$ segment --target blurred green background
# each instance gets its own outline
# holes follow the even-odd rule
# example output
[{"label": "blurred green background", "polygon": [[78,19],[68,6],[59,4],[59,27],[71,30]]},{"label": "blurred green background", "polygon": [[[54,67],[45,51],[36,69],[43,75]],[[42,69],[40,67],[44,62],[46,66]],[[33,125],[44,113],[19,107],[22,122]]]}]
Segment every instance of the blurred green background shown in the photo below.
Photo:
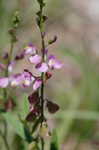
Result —
[{"label": "blurred green background", "polygon": [[[55,44],[51,46],[49,52],[55,54],[64,63],[64,67],[59,71],[54,72],[52,79],[47,83],[46,88],[46,95],[52,100],[56,102],[60,105],[60,110],[57,114],[53,115],[48,115],[49,119],[49,125],[51,129],[56,128],[60,150],[99,150],[99,86],[99,4],[98,0],[61,0],[46,0],[47,6],[45,9],[45,12],[48,16],[48,20],[46,26],[46,40],[51,39],[54,35],[58,35],[58,39]],[[38,5],[36,0],[0,0],[0,55],[3,52],[9,51],[10,41],[9,37],[8,32],[11,26],[11,21],[14,11],[19,10],[21,19],[21,22],[17,32],[18,41],[15,45],[14,52],[13,56],[19,51],[23,49],[24,45],[26,45],[31,42],[39,47],[41,43],[40,38],[39,31],[35,21],[36,16],[35,14],[38,9]],[[26,67],[32,68],[26,62],[24,59],[22,62],[18,63],[14,71],[14,72],[18,72],[22,70]],[[2,140],[0,140],[0,150],[5,148]],[[25,92],[29,93],[30,90],[19,92],[21,97]],[[12,150],[16,150],[18,148],[12,148]],[[8,134],[11,136],[11,133]],[[11,139],[8,141],[11,142]]]}]

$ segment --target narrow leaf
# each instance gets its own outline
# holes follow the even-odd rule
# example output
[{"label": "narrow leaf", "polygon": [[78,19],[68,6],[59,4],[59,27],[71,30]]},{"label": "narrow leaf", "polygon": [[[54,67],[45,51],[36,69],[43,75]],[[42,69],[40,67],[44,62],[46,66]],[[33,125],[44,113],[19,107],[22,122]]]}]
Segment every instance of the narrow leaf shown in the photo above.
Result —
[{"label": "narrow leaf", "polygon": [[29,112],[29,103],[27,95],[25,95],[23,96],[22,105],[22,111],[20,112],[22,119],[25,119],[27,115]]},{"label": "narrow leaf", "polygon": [[50,150],[59,150],[58,141],[57,135],[55,130],[52,135],[51,143],[50,146]]},{"label": "narrow leaf", "polygon": [[25,136],[23,124],[19,121],[18,116],[15,114],[10,113],[12,112],[8,112],[4,114],[3,115],[9,125],[12,126],[13,129],[16,134],[17,134],[24,139],[25,139]]}]

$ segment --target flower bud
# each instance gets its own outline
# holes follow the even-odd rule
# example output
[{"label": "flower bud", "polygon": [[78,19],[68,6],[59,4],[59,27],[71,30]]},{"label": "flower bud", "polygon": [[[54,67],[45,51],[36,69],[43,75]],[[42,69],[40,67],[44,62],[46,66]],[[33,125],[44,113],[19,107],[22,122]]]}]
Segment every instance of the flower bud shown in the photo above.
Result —
[{"label": "flower bud", "polygon": [[49,112],[51,113],[55,113],[59,110],[59,106],[57,104],[47,100],[47,104],[46,105],[48,109]]},{"label": "flower bud", "polygon": [[56,42],[57,38],[57,36],[53,36],[55,37],[53,39],[48,41],[48,44],[52,44]]},{"label": "flower bud", "polygon": [[45,138],[48,136],[49,136],[49,130],[47,125],[46,122],[43,122],[42,126],[40,128],[39,133],[40,137]]},{"label": "flower bud", "polygon": [[27,115],[26,120],[29,122],[33,122],[36,118],[36,113],[35,115],[34,111],[32,111]]},{"label": "flower bud", "polygon": [[39,102],[39,94],[37,90],[36,92],[32,93],[28,98],[30,104],[35,104]]},{"label": "flower bud", "polygon": [[50,72],[46,72],[45,77],[46,80],[50,79],[52,77],[52,73]]}]

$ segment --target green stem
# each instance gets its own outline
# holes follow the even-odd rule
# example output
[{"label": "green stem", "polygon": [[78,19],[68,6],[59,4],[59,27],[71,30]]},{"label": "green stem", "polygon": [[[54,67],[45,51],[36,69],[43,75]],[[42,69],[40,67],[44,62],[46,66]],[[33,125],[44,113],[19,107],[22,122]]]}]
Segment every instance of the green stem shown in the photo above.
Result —
[{"label": "green stem", "polygon": [[11,61],[12,57],[12,56],[14,45],[13,39],[12,41],[11,39],[11,43],[10,50],[8,60],[8,66]]},{"label": "green stem", "polygon": [[[6,149],[9,150],[10,150],[7,140],[7,124],[5,120],[4,121],[5,133],[3,134],[0,130],[0,135],[1,135],[3,140],[5,144]],[[8,77],[9,76],[8,67],[9,63],[10,64],[12,56],[13,48],[14,44],[12,40],[11,43],[10,50],[7,63],[7,68],[5,72],[5,77]],[[3,96],[4,94],[5,103],[7,101],[8,95],[7,89],[5,87],[4,91]]]},{"label": "green stem", "polygon": [[[41,47],[42,58],[43,63],[45,60],[45,44],[44,37],[42,29],[43,29],[43,24],[42,20],[43,14],[43,0],[42,0],[40,6],[40,27],[39,25],[41,37],[41,41],[42,49]],[[42,84],[41,87],[41,126],[42,128],[42,124],[45,118],[44,117],[44,81],[45,73],[41,73]],[[44,150],[44,140],[45,139],[41,138],[41,150]]]},{"label": "green stem", "polygon": [[[9,75],[8,69],[8,65],[9,65],[11,61],[12,55],[14,44],[12,40],[11,41],[10,52],[9,52],[7,64],[7,69],[5,71],[5,77],[8,77]],[[7,101],[8,93],[7,94],[7,89],[5,87],[4,92],[4,97],[5,101]]]},{"label": "green stem", "polygon": [[41,138],[41,150],[44,150],[44,146],[45,142],[44,144],[44,140],[45,139]]},{"label": "green stem", "polygon": [[[41,46],[42,61],[43,63],[45,60],[45,44],[43,32],[43,28],[44,22],[42,21],[43,19],[43,14],[44,0],[39,0],[41,1],[37,0],[40,7],[40,12],[39,10],[40,15],[38,16],[39,18],[39,24],[38,25],[40,30],[41,40],[41,44],[42,48]],[[40,102],[41,106],[41,117],[40,115],[41,119],[41,122],[40,123],[42,128],[43,122],[45,120],[44,113],[44,83],[45,73],[42,72],[41,74],[41,78],[42,82],[40,90],[40,97],[41,99],[40,100],[41,104]],[[45,139],[41,138],[41,150],[44,150],[44,140]]]},{"label": "green stem", "polygon": [[42,73],[41,78],[42,76],[42,80],[41,91],[41,119],[42,117],[41,122],[41,127],[44,120],[44,82],[43,81],[44,77],[44,73]]},{"label": "green stem", "polygon": [[[43,72],[41,75],[42,82],[41,89],[41,116],[42,120],[41,124],[42,126],[42,122],[44,121],[44,78],[45,74]],[[45,61],[44,58],[45,60],[44,56],[45,58],[44,52],[45,48],[45,44],[43,34],[41,30],[40,29],[41,34],[42,44],[42,51],[41,49],[42,55],[42,61]]]},{"label": "green stem", "polygon": [[[42,29],[43,25],[42,21],[43,13],[43,0],[42,0],[40,6],[40,27],[39,25],[41,37],[41,41],[42,49],[41,47],[42,59],[43,63],[45,60],[45,55],[44,50],[45,52],[45,43]],[[41,119],[42,117],[41,123],[41,127],[42,125],[43,120],[44,122],[44,78],[45,74],[43,72],[41,75],[42,82],[41,89]]]}]

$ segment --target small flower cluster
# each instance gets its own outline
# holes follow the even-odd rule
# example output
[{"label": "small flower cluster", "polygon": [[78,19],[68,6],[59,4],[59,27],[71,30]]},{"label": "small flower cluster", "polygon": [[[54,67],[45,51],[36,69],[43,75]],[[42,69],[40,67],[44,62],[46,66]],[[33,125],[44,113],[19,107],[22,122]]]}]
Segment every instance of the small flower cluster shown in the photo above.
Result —
[{"label": "small flower cluster", "polygon": [[[22,59],[26,56],[28,56],[28,60],[30,63],[35,65],[36,70],[40,73],[45,73],[45,83],[46,81],[46,80],[50,78],[52,75],[53,74],[49,71],[56,69],[60,69],[62,67],[62,63],[56,59],[57,58],[53,55],[48,55],[48,51],[46,48],[44,56],[46,59],[46,61],[44,61],[42,60],[42,56],[39,55],[36,47],[31,44],[28,45],[28,46],[24,48],[24,49],[21,53],[16,56],[15,55],[14,61],[10,62],[10,64],[8,64],[8,71],[11,72],[12,72],[13,69],[17,61]],[[29,69],[23,69],[25,70],[21,73],[19,73],[12,75],[11,75],[7,77],[0,77],[0,88],[7,88],[8,86],[15,87],[19,86],[24,87],[28,87],[32,85],[33,87],[34,92],[36,90],[41,86],[42,82],[41,76],[36,76],[32,74],[33,73],[28,70]],[[0,64],[0,71],[4,71],[2,70],[6,69],[6,67],[4,64]]]}]

